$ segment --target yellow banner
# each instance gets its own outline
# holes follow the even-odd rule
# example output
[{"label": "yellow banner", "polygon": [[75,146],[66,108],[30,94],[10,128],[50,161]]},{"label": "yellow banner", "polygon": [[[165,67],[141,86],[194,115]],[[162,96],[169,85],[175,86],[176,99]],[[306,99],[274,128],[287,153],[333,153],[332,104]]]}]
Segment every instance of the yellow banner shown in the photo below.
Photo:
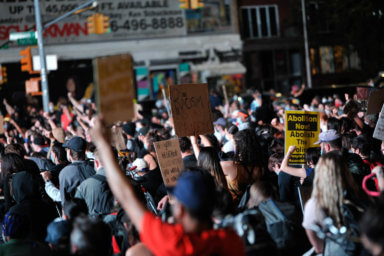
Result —
[{"label": "yellow banner", "polygon": [[305,164],[305,155],[306,149],[313,147],[318,147],[319,145],[313,144],[318,141],[320,130],[320,121],[318,112],[296,111],[285,111],[285,153],[287,153],[289,146],[296,145],[296,149],[292,155],[289,162],[291,164]]}]

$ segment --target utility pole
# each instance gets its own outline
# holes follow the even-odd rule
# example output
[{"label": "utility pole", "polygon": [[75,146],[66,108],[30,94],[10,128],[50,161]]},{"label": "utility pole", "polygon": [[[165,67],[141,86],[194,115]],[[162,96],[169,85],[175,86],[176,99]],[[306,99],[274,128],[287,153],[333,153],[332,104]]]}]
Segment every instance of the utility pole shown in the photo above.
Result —
[{"label": "utility pole", "polygon": [[47,74],[46,61],[44,49],[43,36],[43,30],[40,11],[39,0],[34,0],[35,18],[37,34],[38,47],[40,60],[41,76],[42,93],[43,105],[44,112],[49,112],[49,96],[48,83]]},{"label": "utility pole", "polygon": [[312,88],[311,70],[310,68],[309,49],[308,44],[307,25],[306,11],[305,4],[305,0],[301,0],[302,13],[303,27],[304,37],[305,55],[306,76],[307,80],[307,84],[308,88]]},{"label": "utility pole", "polygon": [[[63,15],[44,25],[43,27],[41,19],[41,15],[40,11],[39,0],[34,0],[35,18],[37,34],[38,47],[39,53],[41,72],[42,97],[43,101],[43,108],[45,113],[49,111],[48,105],[49,107],[49,94],[47,74],[46,58],[45,57],[43,37],[43,30],[53,24],[66,18],[75,13],[79,13],[83,11],[82,9],[92,4],[97,3],[96,0],[90,0],[80,5],[71,11],[66,13]],[[95,4],[92,8],[96,6]]]}]

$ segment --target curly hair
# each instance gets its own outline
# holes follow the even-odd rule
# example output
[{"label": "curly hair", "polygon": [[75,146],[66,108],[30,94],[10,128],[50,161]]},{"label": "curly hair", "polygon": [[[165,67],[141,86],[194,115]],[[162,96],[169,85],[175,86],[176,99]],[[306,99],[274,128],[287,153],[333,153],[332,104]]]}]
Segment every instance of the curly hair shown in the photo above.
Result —
[{"label": "curly hair", "polygon": [[245,129],[236,133],[234,136],[234,141],[236,146],[235,153],[234,162],[241,165],[245,167],[248,166],[252,166],[265,167],[266,163],[267,155],[263,151],[261,147],[260,142],[254,131],[249,129]]},{"label": "curly hair", "polygon": [[341,211],[342,206],[345,200],[345,191],[351,192],[356,195],[357,195],[358,188],[353,179],[353,177],[346,164],[345,161],[340,153],[336,151],[331,151],[320,158],[315,168],[315,174],[313,191],[311,197],[316,199],[320,207],[325,211],[328,216],[332,218],[336,225],[339,227],[343,224],[343,219]]}]

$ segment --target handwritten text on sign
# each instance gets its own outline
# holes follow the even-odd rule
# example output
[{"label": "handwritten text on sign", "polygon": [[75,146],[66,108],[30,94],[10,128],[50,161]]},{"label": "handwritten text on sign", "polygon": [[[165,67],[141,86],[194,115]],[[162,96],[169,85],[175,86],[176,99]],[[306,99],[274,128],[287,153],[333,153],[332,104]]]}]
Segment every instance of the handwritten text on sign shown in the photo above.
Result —
[{"label": "handwritten text on sign", "polygon": [[170,86],[170,96],[172,112],[176,134],[180,137],[194,135],[213,133],[213,127],[211,113],[211,108],[209,99],[208,84],[186,84],[184,85],[176,85]]},{"label": "handwritten text on sign", "polygon": [[288,150],[289,146],[296,145],[297,148],[292,155],[289,164],[305,164],[305,152],[307,148],[314,147],[318,147],[314,143],[318,141],[318,137],[320,132],[319,124],[319,112],[291,111],[286,111],[286,123],[285,146],[285,152],[289,151]]},{"label": "handwritten text on sign", "polygon": [[155,142],[154,144],[157,156],[161,171],[164,183],[166,187],[171,187],[176,185],[178,177],[183,167],[183,163],[178,139],[170,139],[170,140]]}]

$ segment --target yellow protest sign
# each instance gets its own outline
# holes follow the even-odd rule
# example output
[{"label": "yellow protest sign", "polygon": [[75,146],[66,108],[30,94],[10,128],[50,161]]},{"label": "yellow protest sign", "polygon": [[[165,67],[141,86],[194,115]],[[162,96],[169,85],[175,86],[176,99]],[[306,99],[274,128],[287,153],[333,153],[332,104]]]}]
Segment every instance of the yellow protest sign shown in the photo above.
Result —
[{"label": "yellow protest sign", "polygon": [[292,155],[289,162],[291,164],[305,164],[305,153],[306,149],[313,147],[318,147],[319,145],[313,144],[318,141],[320,130],[320,121],[318,112],[296,111],[286,111],[285,114],[285,154],[288,150],[289,146],[296,145],[296,149]]}]

